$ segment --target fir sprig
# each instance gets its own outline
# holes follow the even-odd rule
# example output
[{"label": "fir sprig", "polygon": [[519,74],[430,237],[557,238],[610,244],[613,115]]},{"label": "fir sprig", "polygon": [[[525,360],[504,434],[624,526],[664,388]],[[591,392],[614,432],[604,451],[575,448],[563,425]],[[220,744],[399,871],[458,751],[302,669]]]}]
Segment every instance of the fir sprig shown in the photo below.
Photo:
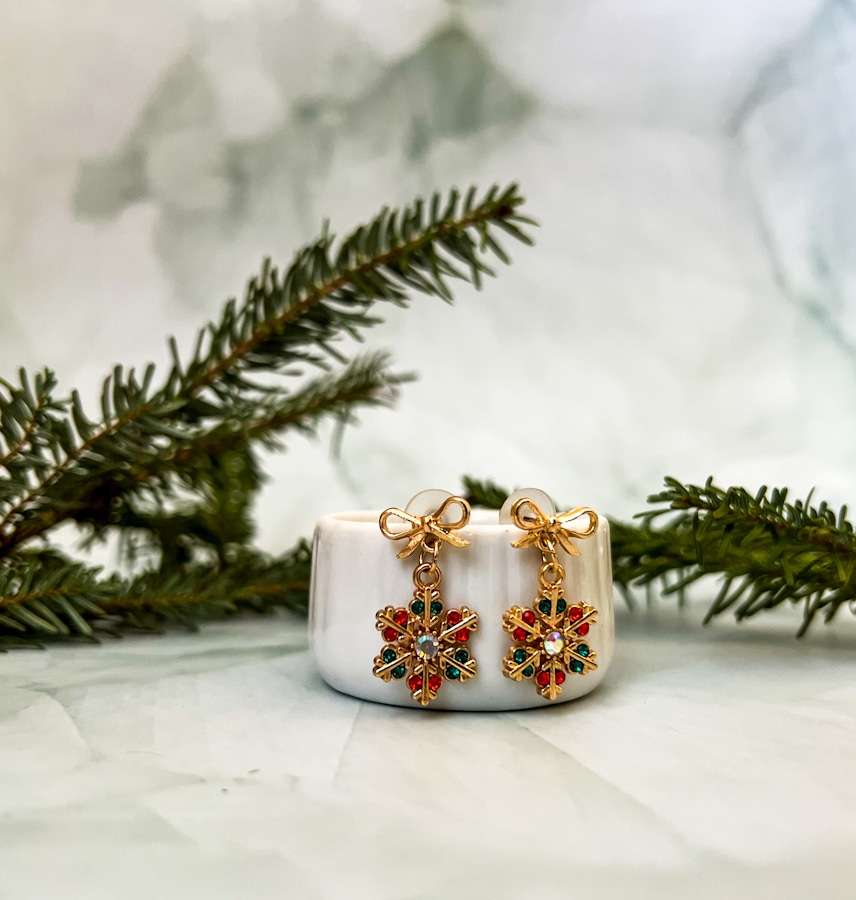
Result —
[{"label": "fir sprig", "polygon": [[[261,389],[255,374],[285,371],[299,361],[323,366],[338,355],[332,343],[344,333],[359,340],[363,330],[379,321],[368,313],[375,302],[386,301],[403,307],[413,291],[453,299],[449,279],[469,281],[480,288],[482,276],[495,274],[484,258],[489,249],[502,263],[510,260],[493,233],[495,227],[528,244],[532,240],[520,226],[533,223],[518,212],[523,201],[515,184],[504,189],[494,186],[480,199],[474,186],[463,197],[454,189],[446,198],[435,192],[427,203],[421,199],[399,211],[384,207],[370,223],[359,227],[339,243],[328,232],[297,253],[290,267],[282,274],[267,261],[260,275],[251,281],[241,306],[230,300],[220,319],[203,333],[189,362],[183,366],[176,352],[166,391],[192,397],[209,390],[220,402],[244,400],[247,392]],[[211,414],[210,397],[199,405],[188,404],[187,413]]]},{"label": "fir sprig", "polygon": [[813,506],[810,498],[788,502],[788,490],[761,488],[754,494],[740,487],[718,488],[710,478],[702,487],[687,485],[667,477],[665,490],[648,498],[656,508],[639,515],[642,526],[635,534],[624,533],[625,542],[614,547],[615,580],[622,585],[643,584],[674,575],[664,592],[682,594],[688,586],[708,574],[722,574],[721,587],[704,621],[730,609],[739,621],[785,603],[800,604],[803,618],[798,634],[803,635],[818,614],[829,623],[843,606],[856,600],[856,537],[845,506],[836,512],[823,502]]},{"label": "fir sprig", "polygon": [[[23,372],[18,385],[0,382],[0,608],[0,638],[26,640],[67,634],[91,635],[94,622],[123,602],[119,623],[151,626],[175,616],[189,623],[212,609],[229,610],[259,578],[272,578],[265,603],[288,604],[305,595],[305,583],[276,576],[280,562],[266,559],[248,548],[253,532],[251,503],[264,477],[256,453],[257,447],[281,447],[290,434],[315,432],[324,419],[350,424],[360,408],[391,404],[408,376],[392,371],[386,353],[369,353],[349,361],[338,343],[344,338],[362,340],[364,331],[379,321],[374,309],[380,302],[404,307],[415,292],[452,299],[451,282],[457,279],[480,286],[483,277],[494,273],[486,258],[509,262],[498,233],[531,244],[516,185],[478,195],[476,189],[419,199],[400,210],[383,209],[373,220],[338,241],[328,229],[300,251],[283,271],[266,261],[240,301],[228,300],[220,316],[201,330],[187,358],[171,340],[172,362],[162,381],[151,364],[140,373],[117,366],[103,383],[98,416],[86,408],[77,392],[58,398],[56,379],[48,370],[31,379]],[[117,531],[129,558],[150,565],[135,581],[110,578],[48,549],[53,529],[69,521],[81,526],[88,541]],[[243,567],[243,582],[230,580]]]},{"label": "fir sprig", "polygon": [[[613,575],[615,582],[631,603],[634,587],[658,588],[661,595],[676,595],[682,603],[690,586],[711,575],[720,576],[721,585],[704,621],[731,610],[739,622],[785,603],[798,604],[803,612],[798,635],[804,634],[818,615],[829,623],[843,606],[856,603],[856,537],[845,506],[836,512],[823,503],[813,506],[810,498],[788,502],[788,490],[763,487],[753,494],[739,486],[721,490],[709,479],[702,487],[685,484],[667,477],[665,490],[648,498],[654,508],[638,514],[639,526],[611,520]],[[464,479],[471,502],[492,507],[500,506],[508,492],[493,483]]]},{"label": "fir sprig", "polygon": [[270,612],[280,607],[305,612],[312,555],[308,543],[302,541],[281,557],[272,557],[243,547],[228,566],[221,568],[200,562],[178,568],[159,568],[131,578],[104,576],[100,568],[80,564],[52,551],[22,555],[13,564],[0,567],[0,650],[16,645],[38,645],[42,640],[73,637],[93,639],[96,633],[117,633],[128,630],[160,631],[171,623],[192,628],[199,622],[227,617],[243,611]]},{"label": "fir sprig", "polygon": [[[514,184],[506,189],[491,188],[481,200],[473,188],[462,198],[454,189],[446,199],[435,193],[428,204],[419,199],[399,212],[385,208],[369,225],[360,227],[337,244],[329,231],[299,252],[283,274],[266,261],[260,276],[251,281],[242,304],[230,299],[219,320],[200,331],[189,361],[184,364],[173,341],[173,363],[162,387],[153,390],[154,366],[147,367],[141,377],[118,366],[102,385],[100,422],[91,420],[75,392],[67,403],[47,400],[58,413],[39,426],[35,407],[23,421],[9,418],[7,429],[32,427],[38,451],[8,479],[6,508],[0,507],[0,558],[68,518],[79,518],[107,493],[110,502],[137,487],[136,473],[144,473],[146,491],[169,491],[175,484],[153,482],[151,466],[195,444],[201,430],[233,427],[234,423],[259,422],[267,410],[271,430],[256,428],[245,435],[248,442],[277,431],[271,408],[294,401],[289,388],[271,376],[295,374],[296,367],[307,364],[325,367],[344,359],[333,343],[342,336],[361,337],[361,332],[379,320],[369,312],[381,300],[405,306],[411,290],[451,298],[448,278],[458,278],[479,285],[483,275],[494,273],[483,258],[488,250],[503,261],[508,258],[491,231],[496,227],[527,243],[531,240],[520,228],[529,221],[518,213],[522,200]],[[186,464],[169,472],[174,480],[194,471]],[[384,388],[395,380],[387,377]]]}]

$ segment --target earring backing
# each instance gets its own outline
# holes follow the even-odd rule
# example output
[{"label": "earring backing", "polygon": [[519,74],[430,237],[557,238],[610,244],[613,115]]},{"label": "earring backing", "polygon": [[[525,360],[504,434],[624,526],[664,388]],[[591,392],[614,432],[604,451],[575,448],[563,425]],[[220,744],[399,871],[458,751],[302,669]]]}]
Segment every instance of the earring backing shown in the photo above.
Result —
[{"label": "earring backing", "polygon": [[[478,615],[465,606],[447,611],[440,593],[442,574],[438,564],[440,552],[446,544],[459,548],[467,547],[470,542],[452,533],[466,527],[470,518],[470,506],[464,498],[449,495],[433,512],[421,516],[396,508],[388,508],[379,517],[380,532],[390,540],[407,539],[408,543],[397,555],[400,560],[420,551],[413,573],[414,592],[407,607],[387,606],[376,613],[376,626],[386,643],[374,660],[373,674],[386,682],[405,679],[413,699],[424,707],[434,700],[446,679],[463,683],[476,675],[476,662],[465,645],[478,626]],[[459,510],[456,520],[445,521],[455,507]],[[405,524],[401,529],[394,528],[392,523],[396,520]]]},{"label": "earring backing", "polygon": [[[579,507],[558,515],[545,513],[533,499],[523,496],[511,503],[510,517],[513,523],[526,533],[511,544],[516,549],[537,548],[542,560],[538,576],[538,593],[532,607],[513,606],[503,614],[503,626],[514,642],[503,662],[503,673],[514,681],[533,678],[539,695],[551,701],[558,697],[568,674],[585,675],[597,668],[596,656],[586,637],[597,619],[597,608],[584,602],[574,602],[570,607],[564,591],[565,569],[559,561],[560,549],[573,558],[581,555],[571,539],[584,539],[594,535],[598,527],[598,515],[589,507]],[[575,524],[585,517],[587,522],[583,528]]]}]

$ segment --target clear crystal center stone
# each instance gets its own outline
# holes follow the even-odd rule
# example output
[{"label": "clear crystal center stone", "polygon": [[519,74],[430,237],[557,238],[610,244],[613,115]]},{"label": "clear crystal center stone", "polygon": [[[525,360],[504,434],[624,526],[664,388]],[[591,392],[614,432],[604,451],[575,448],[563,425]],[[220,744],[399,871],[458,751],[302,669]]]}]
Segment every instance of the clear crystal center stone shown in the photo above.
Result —
[{"label": "clear crystal center stone", "polygon": [[416,639],[415,644],[415,653],[418,658],[430,660],[436,658],[440,650],[440,645],[438,640],[434,635],[428,634],[423,634]]},{"label": "clear crystal center stone", "polygon": [[544,643],[544,651],[550,656],[555,656],[561,653],[564,647],[564,639],[561,633],[557,631],[552,631],[545,636]]}]

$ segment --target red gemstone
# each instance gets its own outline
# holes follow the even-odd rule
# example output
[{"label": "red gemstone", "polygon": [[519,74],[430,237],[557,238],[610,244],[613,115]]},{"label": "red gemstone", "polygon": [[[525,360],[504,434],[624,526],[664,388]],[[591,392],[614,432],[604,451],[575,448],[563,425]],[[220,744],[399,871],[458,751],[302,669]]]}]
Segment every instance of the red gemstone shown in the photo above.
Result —
[{"label": "red gemstone", "polygon": [[397,630],[391,627],[388,627],[383,630],[382,635],[385,641],[390,642],[396,640],[398,636]]},{"label": "red gemstone", "polygon": [[519,627],[513,630],[512,636],[515,641],[520,642],[525,641],[528,635],[527,631],[521,627]]},{"label": "red gemstone", "polygon": [[442,684],[442,680],[439,676],[435,675],[431,675],[428,682],[430,690],[433,692],[437,692],[440,688]]},{"label": "red gemstone", "polygon": [[447,622],[451,625],[455,625],[462,621],[462,614],[457,610],[451,610],[447,615]]},{"label": "red gemstone", "polygon": [[565,681],[566,675],[564,671],[560,669],[557,669],[554,674],[555,681],[557,685],[561,685]]},{"label": "red gemstone", "polygon": [[414,674],[408,680],[408,685],[411,691],[418,691],[422,689],[423,684],[423,680],[421,676]]},{"label": "red gemstone", "polygon": [[572,606],[569,611],[569,615],[571,620],[576,621],[583,617],[583,611],[581,607],[577,606]]},{"label": "red gemstone", "polygon": [[401,626],[407,625],[408,620],[408,614],[406,610],[402,608],[395,610],[392,618],[395,623]]},{"label": "red gemstone", "polygon": [[585,622],[576,628],[576,633],[581,636],[584,636],[589,633],[590,627],[589,623]]},{"label": "red gemstone", "polygon": [[538,685],[543,687],[547,686],[550,682],[550,673],[546,671],[542,671],[537,674],[536,679]]},{"label": "red gemstone", "polygon": [[531,625],[536,621],[536,616],[533,610],[527,608],[522,614],[521,618],[526,624]]},{"label": "red gemstone", "polygon": [[464,642],[468,641],[470,634],[468,629],[464,628],[455,633],[455,639],[460,642]]}]

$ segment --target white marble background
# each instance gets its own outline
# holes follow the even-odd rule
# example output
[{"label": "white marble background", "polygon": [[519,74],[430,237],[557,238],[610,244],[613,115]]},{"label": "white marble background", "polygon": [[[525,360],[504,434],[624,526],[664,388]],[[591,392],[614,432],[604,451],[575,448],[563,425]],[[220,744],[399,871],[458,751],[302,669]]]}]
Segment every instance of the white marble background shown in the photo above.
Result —
[{"label": "white marble background", "polygon": [[[270,466],[277,476],[260,507],[263,541],[281,547],[329,509],[401,502],[424,485],[454,486],[463,472],[543,486],[559,496],[623,515],[636,511],[663,476],[812,487],[835,503],[855,499],[856,307],[854,299],[856,15],[850,3],[803,0],[704,3],[555,0],[413,0],[163,0],[118,4],[104,0],[29,0],[0,7],[0,346],[5,369],[48,362],[90,396],[112,363],[162,359],[167,332],[184,339],[254,272],[265,253],[283,261],[328,218],[344,231],[382,205],[442,186],[518,179],[542,225],[536,250],[514,249],[515,265],[478,296],[463,290],[454,309],[425,298],[369,336],[374,346],[393,346],[400,366],[421,372],[422,382],[407,389],[397,413],[374,413],[347,436],[342,463],[333,463],[318,445],[301,441]],[[519,361],[537,356],[542,376],[535,385]],[[564,415],[559,430],[546,430],[556,404]],[[572,373],[589,365],[598,373],[583,384]],[[420,440],[426,426],[439,433],[429,448]]]},{"label": "white marble background", "polygon": [[[836,502],[856,502],[856,134],[856,8],[851,0],[657,0],[125,0],[8,0],[0,5],[0,351],[4,371],[49,363],[91,397],[112,363],[163,359],[167,332],[186,342],[267,255],[282,261],[327,218],[344,231],[383,204],[456,183],[519,179],[542,226],[535,250],[514,249],[515,264],[481,294],[462,292],[454,309],[424,298],[369,336],[423,378],[406,389],[398,411],[366,414],[334,462],[322,444],[299,440],[277,460],[260,508],[261,541],[281,549],[334,507],[398,504],[424,486],[454,487],[463,472],[542,486],[562,498],[623,516],[637,510],[664,475],[745,483],[786,483]],[[695,621],[622,618],[616,666],[602,689],[565,716],[419,718],[358,704],[323,690],[309,673],[300,624],[272,634],[268,622],[212,628],[205,635],[4,658],[0,751],[3,777],[0,828],[0,897],[439,897],[480,875],[474,896],[522,896],[530,870],[606,896],[853,896],[853,645],[846,626],[796,645],[769,624],[699,633]],[[428,728],[442,783],[410,763]],[[521,362],[535,357],[543,377],[535,384]]]}]

